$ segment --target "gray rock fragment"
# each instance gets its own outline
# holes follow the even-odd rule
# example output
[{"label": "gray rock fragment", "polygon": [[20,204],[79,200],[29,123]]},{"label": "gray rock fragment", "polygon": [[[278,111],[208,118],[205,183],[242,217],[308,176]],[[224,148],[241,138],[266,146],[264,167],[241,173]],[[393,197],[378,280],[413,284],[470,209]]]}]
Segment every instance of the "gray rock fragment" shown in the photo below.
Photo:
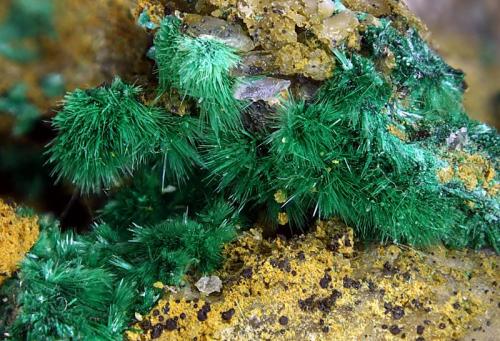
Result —
[{"label": "gray rock fragment", "polygon": [[202,277],[197,281],[195,285],[200,292],[208,295],[214,292],[220,292],[222,287],[222,282],[218,276],[205,276],[203,277]]},{"label": "gray rock fragment", "polygon": [[450,134],[448,138],[446,138],[446,142],[449,149],[452,150],[459,150],[463,148],[468,142],[468,131],[466,127],[461,128],[455,132]]},{"label": "gray rock fragment", "polygon": [[234,97],[239,100],[250,100],[254,102],[261,100],[268,102],[276,97],[281,92],[286,90],[290,87],[291,81],[269,77],[254,78],[246,77],[241,79],[234,92]]},{"label": "gray rock fragment", "polygon": [[209,16],[194,16],[187,22],[186,33],[195,37],[211,37],[223,42],[239,51],[246,52],[253,50],[255,47],[253,40],[245,33],[241,26],[237,24],[227,22],[227,21]]}]

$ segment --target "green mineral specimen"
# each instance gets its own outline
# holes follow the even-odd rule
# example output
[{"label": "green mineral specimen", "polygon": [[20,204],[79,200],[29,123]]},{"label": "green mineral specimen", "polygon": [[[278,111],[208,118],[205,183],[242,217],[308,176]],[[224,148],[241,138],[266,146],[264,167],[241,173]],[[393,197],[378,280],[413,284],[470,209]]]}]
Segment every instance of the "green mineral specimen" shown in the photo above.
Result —
[{"label": "green mineral specimen", "polygon": [[155,72],[137,78],[138,85],[125,82],[118,75],[112,83],[85,90],[77,89],[67,94],[53,122],[58,134],[46,151],[56,179],[71,182],[83,195],[104,194],[109,196],[92,231],[87,234],[61,233],[55,222],[45,229],[33,252],[21,265],[20,312],[12,332],[18,338],[69,339],[119,339],[135,314],[149,311],[159,294],[152,285],[157,281],[178,286],[188,275],[210,273],[221,261],[222,245],[233,239],[242,221],[246,227],[259,222],[269,229],[285,227],[292,232],[306,231],[313,221],[337,218],[354,229],[357,239],[422,247],[442,244],[455,248],[492,248],[500,252],[499,134],[493,129],[469,119],[461,103],[465,87],[463,73],[450,67],[419,34],[417,22],[400,1],[351,1],[230,1],[168,2],[139,0],[137,21],[154,36],[149,56],[155,58]]}]

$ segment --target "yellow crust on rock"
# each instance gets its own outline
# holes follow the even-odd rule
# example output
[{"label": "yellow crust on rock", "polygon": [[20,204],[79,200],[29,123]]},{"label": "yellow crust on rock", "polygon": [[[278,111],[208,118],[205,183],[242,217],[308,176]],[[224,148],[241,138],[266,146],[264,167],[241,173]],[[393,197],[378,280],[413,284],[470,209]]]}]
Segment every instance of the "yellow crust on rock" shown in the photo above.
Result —
[{"label": "yellow crust on rock", "polygon": [[38,219],[35,217],[21,217],[17,215],[14,208],[6,204],[0,199],[0,285],[15,272],[19,264],[22,260],[24,256],[31,248],[38,238],[39,233],[38,224]]},{"label": "yellow crust on rock", "polygon": [[191,286],[173,294],[169,291],[156,307],[126,334],[130,340],[288,340],[395,340],[405,338],[412,341],[422,336],[425,340],[441,340],[460,339],[478,332],[484,335],[495,335],[499,328],[498,307],[498,256],[481,253],[450,251],[439,247],[430,252],[422,252],[410,248],[391,245],[354,250],[353,230],[337,222],[318,222],[315,232],[286,241],[279,239],[268,241],[263,238],[259,229],[251,230],[225,249],[227,259],[219,275],[223,283],[223,293],[213,296],[201,296]]},{"label": "yellow crust on rock", "polygon": [[[272,1],[254,0],[206,0],[194,2],[190,5],[186,2],[178,1],[148,0],[138,0],[134,14],[137,18],[144,10],[157,25],[166,14],[175,14],[182,18],[189,14],[210,15],[240,25],[253,41],[261,54],[266,56],[272,62],[266,64],[262,71],[289,76],[300,75],[319,81],[330,78],[334,72],[335,62],[331,49],[345,44],[350,48],[359,49],[360,41],[359,31],[364,29],[368,23],[378,22],[376,17],[390,16],[395,20],[395,24],[404,31],[409,25],[424,30],[424,26],[407,8],[403,1],[389,0],[352,0],[343,2],[345,6],[337,6],[333,0],[276,0]],[[362,11],[370,13],[364,22],[360,22],[355,11]]]},{"label": "yellow crust on rock", "polygon": [[500,183],[495,180],[496,176],[496,172],[494,166],[491,161],[479,154],[470,154],[460,151],[451,154],[450,161],[450,165],[439,170],[437,175],[441,183],[447,183],[455,179],[457,179],[462,182],[467,190],[472,191],[480,187],[484,189],[490,196],[495,196],[499,194],[500,190]]}]

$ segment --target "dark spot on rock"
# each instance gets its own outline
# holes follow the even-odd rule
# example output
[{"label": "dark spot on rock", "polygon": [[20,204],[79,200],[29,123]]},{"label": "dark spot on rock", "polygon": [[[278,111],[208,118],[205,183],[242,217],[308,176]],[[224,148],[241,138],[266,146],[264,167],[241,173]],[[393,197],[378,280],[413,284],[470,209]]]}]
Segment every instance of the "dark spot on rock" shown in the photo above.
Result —
[{"label": "dark spot on rock", "polygon": [[198,309],[197,316],[198,320],[202,322],[207,320],[208,318],[208,312],[202,309],[200,309],[199,311]]},{"label": "dark spot on rock", "polygon": [[226,321],[230,321],[233,316],[235,313],[235,309],[232,308],[226,311],[221,313],[221,315],[222,319]]},{"label": "dark spot on rock", "polygon": [[284,325],[283,326],[287,325],[289,320],[288,317],[284,316],[281,316],[279,319],[279,321],[280,325]]},{"label": "dark spot on rock", "polygon": [[351,288],[360,289],[361,285],[360,282],[347,277],[344,277],[343,280],[343,284],[344,288]]},{"label": "dark spot on rock", "polygon": [[338,251],[340,247],[340,242],[339,244],[338,240],[333,240],[327,245],[327,249],[330,251],[335,252],[333,253],[338,252]]},{"label": "dark spot on rock", "polygon": [[290,263],[288,259],[286,259],[278,261],[277,266],[279,269],[285,272],[289,272],[291,271],[291,267]]},{"label": "dark spot on rock", "polygon": [[152,326],[150,320],[146,320],[148,319],[144,320],[140,323],[141,329],[142,329],[146,331],[150,329],[151,329]]},{"label": "dark spot on rock", "polygon": [[418,309],[422,307],[422,306],[421,302],[417,299],[412,299],[411,302],[412,303],[414,307]]},{"label": "dark spot on rock", "polygon": [[154,326],[150,333],[151,338],[154,339],[159,338],[161,335],[163,331],[163,326],[160,324],[158,324]]},{"label": "dark spot on rock", "polygon": [[375,291],[376,290],[376,286],[374,282],[370,280],[368,282],[368,287],[371,292]]},{"label": "dark spot on rock", "polygon": [[157,316],[161,313],[160,312],[158,309],[154,309],[152,313],[154,317],[155,316]]},{"label": "dark spot on rock", "polygon": [[425,341],[425,338],[420,336],[421,337],[417,337],[416,340],[417,341]]},{"label": "dark spot on rock", "polygon": [[416,332],[418,335],[422,335],[424,333],[425,327],[421,325],[418,325],[416,328]]},{"label": "dark spot on rock", "polygon": [[425,320],[423,321],[425,325],[430,325],[431,323],[431,321],[429,320]]},{"label": "dark spot on rock", "polygon": [[175,300],[175,303],[179,304],[180,303],[180,299],[176,299],[178,300]]},{"label": "dark spot on rock", "polygon": [[460,304],[458,302],[454,302],[456,303],[452,303],[454,304],[452,305],[454,309],[458,310],[459,308],[460,310]]},{"label": "dark spot on rock", "polygon": [[405,272],[403,275],[403,277],[405,281],[409,281],[411,280],[411,276],[409,272]]},{"label": "dark spot on rock", "polygon": [[347,248],[348,247],[352,246],[351,242],[349,238],[350,237],[346,235],[344,239],[344,244]]},{"label": "dark spot on rock", "polygon": [[384,324],[380,326],[382,327],[381,328],[385,330],[386,329],[389,327],[385,324]]},{"label": "dark spot on rock", "polygon": [[323,277],[321,279],[319,283],[321,288],[325,289],[328,288],[329,285],[331,281],[331,276],[327,273],[325,273]]},{"label": "dark spot on rock", "polygon": [[392,325],[389,329],[390,333],[394,335],[395,335],[399,334],[402,330],[396,325]]},{"label": "dark spot on rock", "polygon": [[398,306],[394,307],[393,307],[391,312],[392,314],[393,319],[399,320],[400,319],[405,315],[404,309],[402,307]]},{"label": "dark spot on rock", "polygon": [[324,333],[328,333],[330,329],[328,326],[324,326],[323,328],[322,326],[322,332]]},{"label": "dark spot on rock", "polygon": [[296,276],[297,274],[298,273],[294,270],[291,271],[292,276]]},{"label": "dark spot on rock", "polygon": [[161,314],[158,318],[159,321],[162,322],[164,321],[164,318]]},{"label": "dark spot on rock", "polygon": [[441,329],[445,329],[446,328],[446,324],[444,323],[439,323],[438,328]]},{"label": "dark spot on rock", "polygon": [[175,319],[171,318],[165,321],[165,329],[168,331],[172,331],[177,329],[177,321]]},{"label": "dark spot on rock", "polygon": [[242,276],[247,279],[252,277],[253,273],[253,272],[252,268],[245,268],[242,272]]},{"label": "dark spot on rock", "polygon": [[385,262],[383,266],[383,274],[386,275],[393,275],[397,273],[398,271],[398,269],[397,268],[392,266],[389,262]]},{"label": "dark spot on rock", "polygon": [[487,319],[486,324],[488,327],[491,326],[491,322],[492,321],[488,320]]},{"label": "dark spot on rock", "polygon": [[332,292],[331,297],[335,299],[335,300],[341,297],[342,295],[342,294],[339,290],[335,289]]},{"label": "dark spot on rock", "polygon": [[163,307],[163,312],[166,314],[168,314],[170,310],[170,308],[168,304]]},{"label": "dark spot on rock", "polygon": [[181,319],[185,319],[186,318],[186,314],[184,312],[179,315],[179,316]]},{"label": "dark spot on rock", "polygon": [[305,252],[301,251],[297,254],[297,258],[302,261],[305,261],[306,258],[304,253]]},{"label": "dark spot on rock", "polygon": [[319,322],[320,325],[324,325],[324,320],[322,319],[320,319]]},{"label": "dark spot on rock", "polygon": [[304,299],[306,300],[299,299],[298,302],[300,309],[306,311],[312,311],[312,310],[314,306],[314,298],[312,295],[311,297]]}]

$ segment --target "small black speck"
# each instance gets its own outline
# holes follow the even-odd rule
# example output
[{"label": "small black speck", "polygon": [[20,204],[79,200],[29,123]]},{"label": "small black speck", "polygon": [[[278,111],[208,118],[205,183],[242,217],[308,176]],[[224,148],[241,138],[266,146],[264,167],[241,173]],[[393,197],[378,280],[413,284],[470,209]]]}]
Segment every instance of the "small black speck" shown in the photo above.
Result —
[{"label": "small black speck", "polygon": [[145,320],[141,322],[140,325],[143,330],[147,330],[151,329],[152,326],[150,320]]},{"label": "small black speck", "polygon": [[252,277],[253,272],[252,268],[245,268],[242,272],[242,276],[247,279]]},{"label": "small black speck", "polygon": [[350,247],[351,246],[351,242],[348,236],[346,236],[344,240],[344,244],[346,247]]},{"label": "small black speck", "polygon": [[160,324],[158,324],[154,326],[150,333],[152,339],[155,339],[160,337],[163,331],[163,326]]},{"label": "small black speck", "polygon": [[368,287],[371,292],[373,292],[376,288],[376,286],[373,281],[369,280],[368,283]]},{"label": "small black speck", "polygon": [[208,318],[207,312],[208,314],[208,312],[203,309],[201,309],[197,312],[197,316],[198,320],[202,322],[207,320]]},{"label": "small black speck", "polygon": [[418,335],[422,335],[424,333],[425,327],[421,325],[419,325],[416,327],[416,331]]},{"label": "small black speck", "polygon": [[169,318],[171,319],[167,319],[165,323],[165,329],[169,331],[172,331],[177,329],[177,321],[175,319]]},{"label": "small black speck", "polygon": [[303,251],[300,251],[297,256],[298,259],[302,261],[304,261],[306,259],[305,255]]},{"label": "small black speck", "polygon": [[319,283],[321,288],[326,289],[330,283],[331,281],[331,276],[329,274],[325,273],[323,279],[322,277]]},{"label": "small black speck", "polygon": [[235,312],[235,309],[232,308],[226,311],[221,313],[221,316],[223,320],[228,321],[232,318]]},{"label": "small black speck", "polygon": [[289,320],[287,316],[281,316],[279,319],[279,323],[284,326],[287,325]]},{"label": "small black speck", "polygon": [[185,319],[186,318],[186,314],[184,312],[179,315],[179,316],[181,319]]},{"label": "small black speck", "polygon": [[390,333],[394,335],[396,335],[400,333],[401,331],[401,329],[396,325],[392,325],[389,329]]},{"label": "small black speck", "polygon": [[445,329],[446,328],[446,324],[444,323],[440,323],[438,326],[439,329]]},{"label": "small black speck", "polygon": [[399,306],[393,307],[392,312],[391,311],[393,319],[399,320],[400,319],[405,315],[404,309],[402,307]]}]

